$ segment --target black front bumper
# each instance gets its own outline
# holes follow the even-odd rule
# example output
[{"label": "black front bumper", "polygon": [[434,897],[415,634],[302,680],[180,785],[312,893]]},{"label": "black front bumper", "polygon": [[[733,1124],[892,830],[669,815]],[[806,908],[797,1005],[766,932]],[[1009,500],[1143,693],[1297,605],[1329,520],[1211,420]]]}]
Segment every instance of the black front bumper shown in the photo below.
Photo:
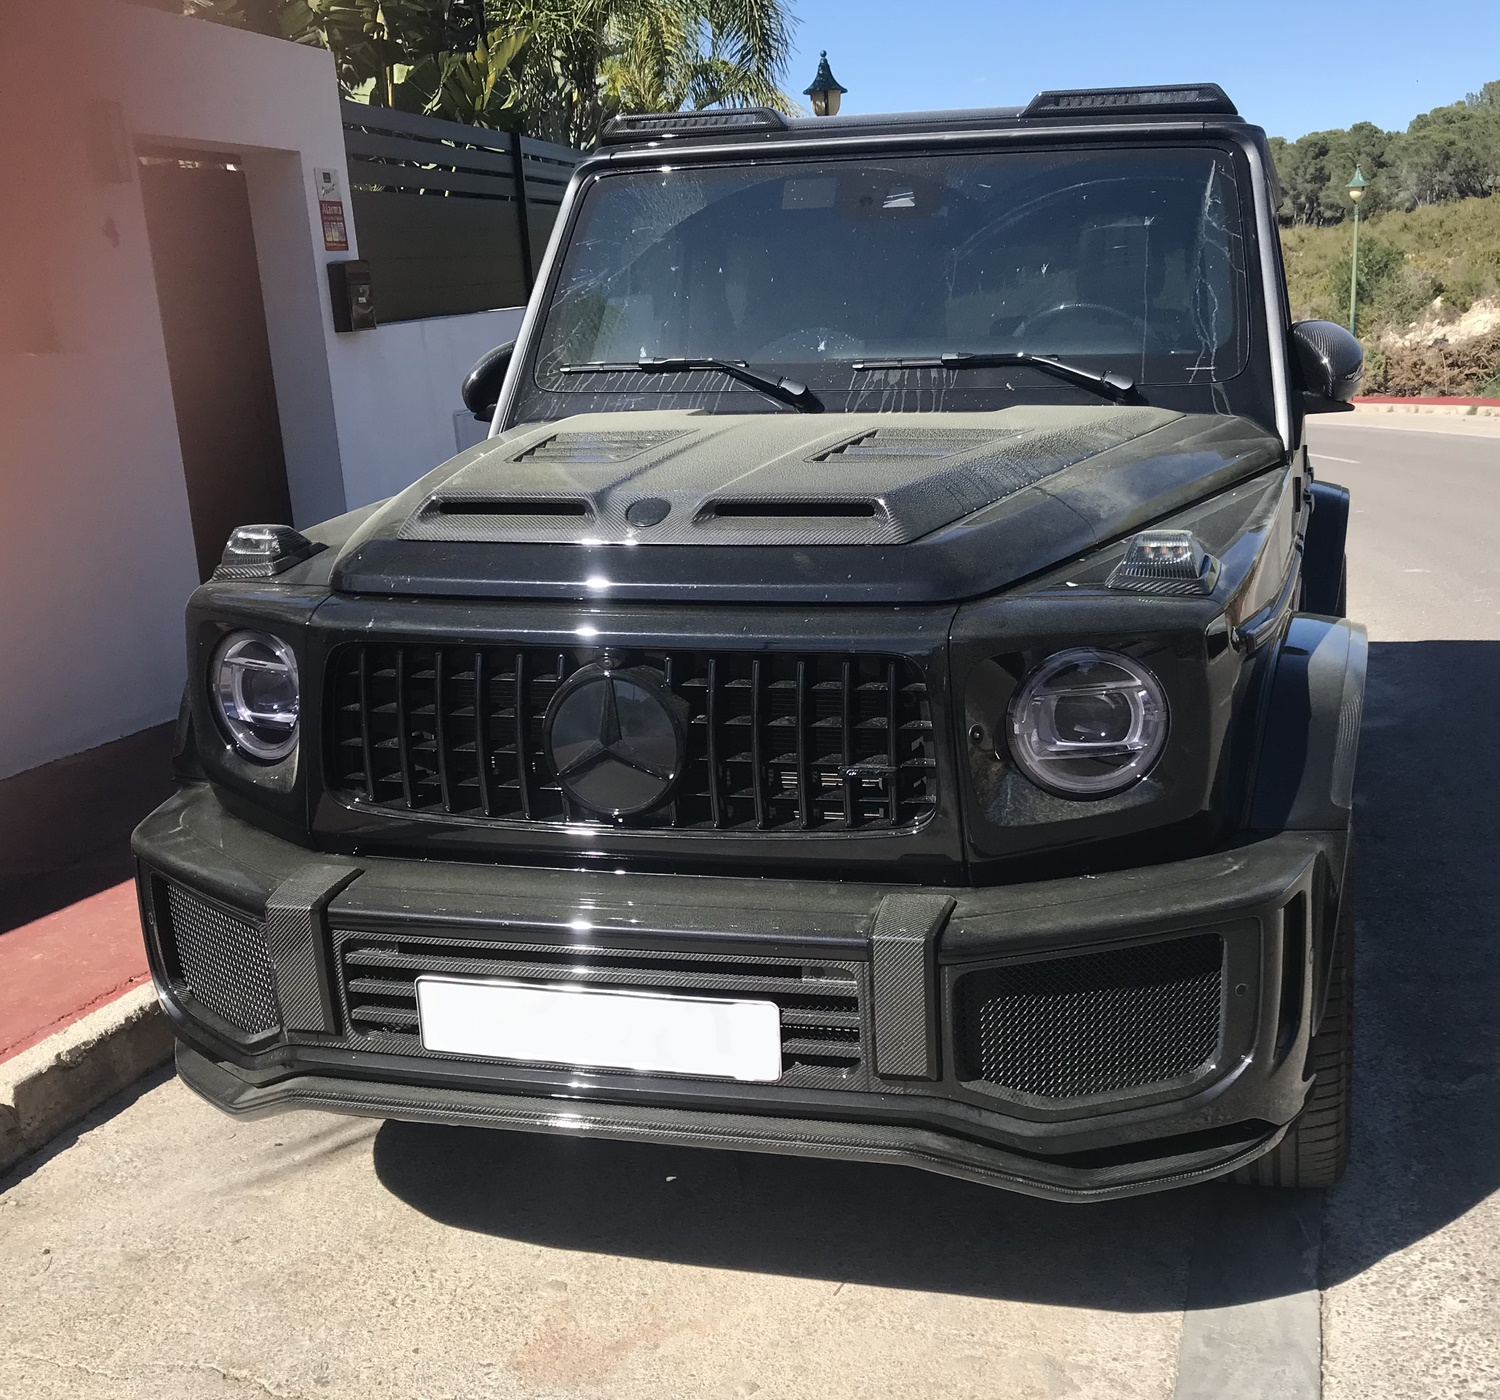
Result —
[{"label": "black front bumper", "polygon": [[[1094,1200],[1225,1175],[1274,1146],[1304,1104],[1307,1039],[1317,1022],[1345,854],[1344,833],[1286,832],[1210,856],[1124,872],[980,889],[665,875],[324,856],[270,835],[228,814],[206,786],[187,789],[148,818],[135,835],[149,956],[160,997],[179,1037],[178,1068],[187,1083],[223,1110],[248,1115],[304,1106],[373,1116],[893,1162],[1058,1199]],[[751,1084],[465,1059],[428,1053],[415,1035],[375,1034],[357,1023],[349,949],[409,962],[411,947],[489,957],[578,950],[582,940],[613,957],[681,967],[793,965],[840,970],[859,991],[855,1059],[835,1070],[820,1056],[790,1066],[778,1084]],[[1202,1063],[1164,1080],[1063,1092],[987,1081],[965,988],[1020,967],[1066,970],[1074,997],[1106,957],[1197,942],[1222,939],[1214,1049]],[[266,977],[258,1011],[227,1002],[204,984],[202,948],[185,962],[175,924],[187,899],[207,911],[194,936],[255,939]],[[1113,1033],[1128,1058],[1136,1026],[1109,1027],[1095,1016],[1090,1034]],[[228,962],[242,987],[241,947]]]}]

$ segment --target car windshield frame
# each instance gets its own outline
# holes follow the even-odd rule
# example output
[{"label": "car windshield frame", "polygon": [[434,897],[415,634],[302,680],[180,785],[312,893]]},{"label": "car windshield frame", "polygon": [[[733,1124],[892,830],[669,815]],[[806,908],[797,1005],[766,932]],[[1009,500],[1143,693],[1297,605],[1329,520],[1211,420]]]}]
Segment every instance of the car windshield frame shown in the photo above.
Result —
[{"label": "car windshield frame", "polygon": [[[545,284],[528,317],[515,376],[497,423],[551,421],[578,413],[682,408],[712,413],[792,412],[709,370],[657,376],[559,373],[562,363],[634,361],[638,355],[598,341],[564,344],[556,333],[593,220],[604,196],[653,181],[724,182],[733,195],[795,181],[824,181],[840,173],[998,168],[1023,171],[1044,198],[1060,198],[1091,180],[1058,180],[1057,171],[1114,180],[1182,179],[1210,172],[1224,204],[1222,262],[1231,304],[1227,328],[1206,371],[1162,375],[1139,354],[1053,342],[1052,355],[1098,374],[1113,372],[1137,381],[1136,400],[1189,411],[1244,412],[1265,422],[1274,418],[1272,367],[1265,361],[1256,171],[1238,133],[1178,133],[1066,141],[1044,140],[840,149],[839,142],[782,151],[769,146],[755,153],[709,149],[601,160],[581,169],[562,210],[563,224],[544,270]],[[820,358],[765,357],[762,345],[652,343],[630,349],[735,360],[762,375],[805,382],[830,412],[984,410],[1028,402],[1079,403],[1100,401],[1086,390],[1024,365],[954,368],[956,357],[1018,348],[945,332],[899,343],[863,344]],[[915,361],[873,373],[853,366],[888,360]],[[605,274],[616,277],[628,261],[623,259]],[[1018,213],[990,222],[1015,224]],[[916,218],[933,217],[932,209],[918,209]],[[1056,192],[1044,188],[1050,173]]]}]

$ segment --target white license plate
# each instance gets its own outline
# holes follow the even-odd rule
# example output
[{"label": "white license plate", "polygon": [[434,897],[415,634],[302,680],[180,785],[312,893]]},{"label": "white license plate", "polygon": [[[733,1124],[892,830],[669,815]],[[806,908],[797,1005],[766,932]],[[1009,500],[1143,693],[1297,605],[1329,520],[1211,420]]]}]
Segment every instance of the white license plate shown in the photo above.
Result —
[{"label": "white license plate", "polygon": [[775,1081],[781,1076],[780,1010],[775,1003],[423,975],[416,979],[421,1038],[427,1050],[470,1056],[595,1068],[680,1074],[747,1081]]}]

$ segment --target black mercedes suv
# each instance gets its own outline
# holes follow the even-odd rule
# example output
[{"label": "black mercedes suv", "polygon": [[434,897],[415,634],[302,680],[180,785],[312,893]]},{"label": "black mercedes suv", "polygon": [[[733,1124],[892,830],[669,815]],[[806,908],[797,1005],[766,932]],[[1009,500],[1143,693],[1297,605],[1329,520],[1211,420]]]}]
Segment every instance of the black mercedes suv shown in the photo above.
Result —
[{"label": "black mercedes suv", "polygon": [[188,1085],[236,1115],[307,1106],[382,1117],[895,1162],[1059,1199],[1092,1200],[1233,1174],[1261,1184],[1327,1185],[1347,1160],[1352,1042],[1351,794],[1367,653],[1363,629],[1343,618],[1346,491],[1312,477],[1303,416],[1347,407],[1362,374],[1359,346],[1336,325],[1290,322],[1275,217],[1280,192],[1264,138],[1214,85],[1042,94],[1023,109],[792,121],[759,109],[619,118],[572,179],[517,340],[480,360],[463,389],[490,436],[391,498],[313,528],[243,527],[187,610],[189,679],[175,764],[181,790],[136,832],[141,908],[152,969]]}]

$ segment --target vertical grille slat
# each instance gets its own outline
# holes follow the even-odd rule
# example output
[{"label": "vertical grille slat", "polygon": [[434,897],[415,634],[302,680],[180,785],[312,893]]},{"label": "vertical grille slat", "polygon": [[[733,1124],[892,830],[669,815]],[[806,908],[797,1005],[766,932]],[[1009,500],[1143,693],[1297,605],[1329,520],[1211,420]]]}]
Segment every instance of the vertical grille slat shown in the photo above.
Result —
[{"label": "vertical grille slat", "polygon": [[809,737],[807,731],[810,716],[807,686],[807,662],[799,658],[796,665],[796,684],[795,709],[798,816],[798,826],[805,831],[810,826],[812,818],[811,778],[808,757]]},{"label": "vertical grille slat", "polygon": [[518,650],[513,659],[513,699],[516,778],[522,817],[527,821],[534,819],[530,762],[531,743],[530,738],[529,682],[525,653]]},{"label": "vertical grille slat", "polygon": [[490,732],[490,719],[488,697],[489,677],[486,665],[486,652],[478,649],[474,655],[475,697],[474,703],[477,782],[481,813],[487,817],[496,816],[496,809],[492,788],[493,777]]},{"label": "vertical grille slat", "polygon": [[408,691],[408,673],[407,650],[401,649],[396,652],[396,706],[397,740],[403,799],[406,806],[410,809],[415,807],[415,781],[410,729],[410,707]]},{"label": "vertical grille slat", "polygon": [[761,659],[755,658],[751,663],[751,750],[753,799],[756,828],[765,829],[769,823],[764,727],[766,723],[763,673]]},{"label": "vertical grille slat", "polygon": [[455,811],[452,789],[448,747],[450,737],[446,711],[450,697],[447,693],[444,651],[438,650],[434,658],[434,755],[441,801],[444,811],[451,814]]},{"label": "vertical grille slat", "polygon": [[[610,663],[656,671],[660,685],[684,708],[686,748],[675,788],[659,807],[617,823],[635,827],[814,833],[912,829],[937,808],[936,730],[922,673],[903,657],[817,653],[671,651],[633,648],[609,653]],[[602,658],[602,648],[548,649],[359,641],[334,646],[328,676],[327,782],[332,793],[355,805],[441,817],[534,823],[590,822],[598,820],[566,796],[545,749],[544,720],[548,705],[570,675]]]},{"label": "vertical grille slat", "polygon": [[708,781],[712,826],[718,830],[725,825],[724,799],[719,739],[718,660],[713,658],[708,661],[707,678],[707,706],[706,710]]},{"label": "vertical grille slat", "polygon": [[850,827],[859,825],[860,814],[855,797],[858,780],[849,773],[854,759],[852,749],[854,714],[854,664],[845,659],[842,664],[840,701],[841,707],[840,749],[839,756],[845,820]]},{"label": "vertical grille slat", "polygon": [[376,797],[374,761],[372,751],[371,718],[372,702],[369,675],[369,652],[361,647],[359,654],[358,676],[359,734],[361,749],[365,793],[367,801],[373,803]]}]

